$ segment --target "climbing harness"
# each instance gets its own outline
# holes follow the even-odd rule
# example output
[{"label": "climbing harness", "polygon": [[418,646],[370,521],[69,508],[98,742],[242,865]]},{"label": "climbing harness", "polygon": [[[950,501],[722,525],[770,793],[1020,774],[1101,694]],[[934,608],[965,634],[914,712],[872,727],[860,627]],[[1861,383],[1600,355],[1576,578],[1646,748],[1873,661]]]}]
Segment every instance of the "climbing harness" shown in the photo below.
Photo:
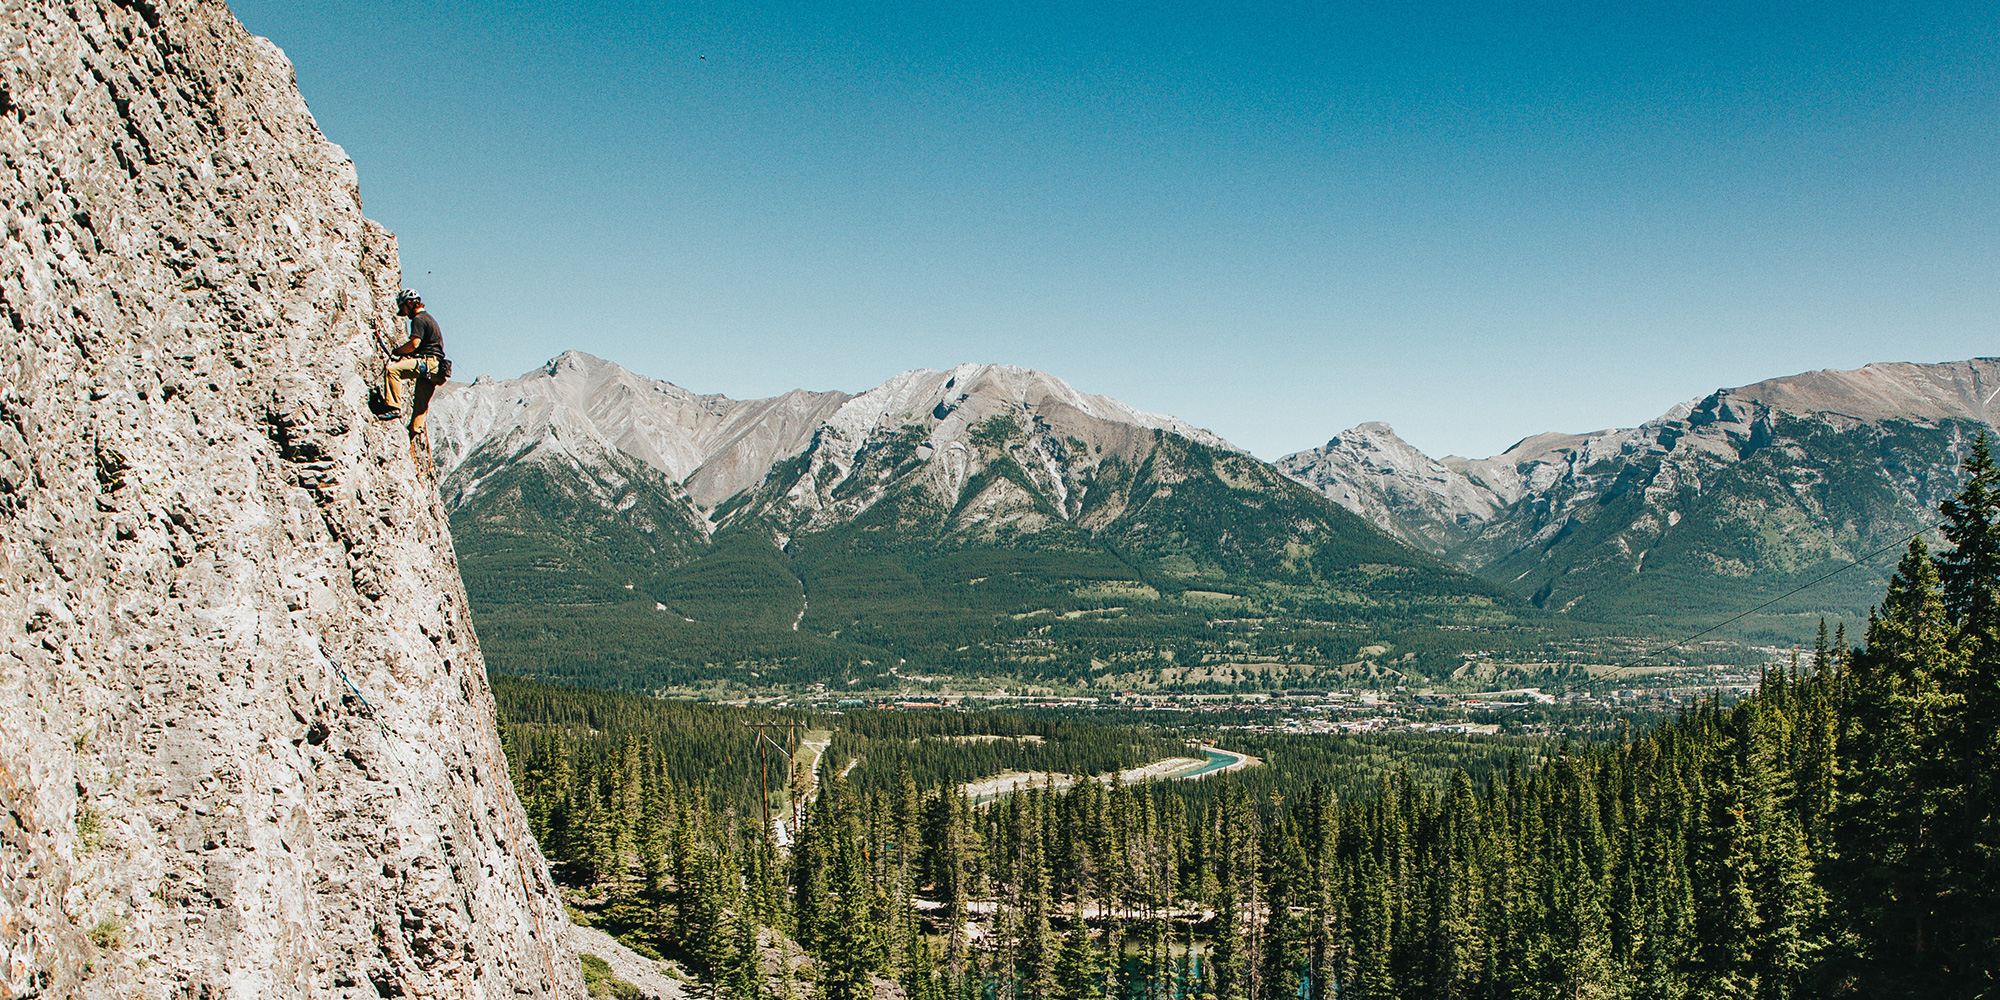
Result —
[{"label": "climbing harness", "polygon": [[451,370],[451,361],[446,357],[418,356],[417,376],[419,380],[432,386],[442,385],[449,381]]}]

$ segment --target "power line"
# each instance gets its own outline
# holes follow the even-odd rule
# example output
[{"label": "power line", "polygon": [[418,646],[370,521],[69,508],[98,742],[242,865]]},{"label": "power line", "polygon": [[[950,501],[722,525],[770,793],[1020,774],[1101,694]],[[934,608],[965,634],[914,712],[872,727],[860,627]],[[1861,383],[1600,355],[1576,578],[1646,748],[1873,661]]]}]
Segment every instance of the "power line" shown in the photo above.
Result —
[{"label": "power line", "polygon": [[1947,519],[1929,524],[1901,540],[1879,547],[1786,592],[1752,607],[1728,619],[1703,629],[1677,641],[1651,650],[1634,659],[1611,668],[1619,671],[1635,668],[1646,661],[1667,651],[1679,648],[1817,585],[1837,575],[1871,560],[1886,551],[1906,547],[1918,538],[1949,523]]}]

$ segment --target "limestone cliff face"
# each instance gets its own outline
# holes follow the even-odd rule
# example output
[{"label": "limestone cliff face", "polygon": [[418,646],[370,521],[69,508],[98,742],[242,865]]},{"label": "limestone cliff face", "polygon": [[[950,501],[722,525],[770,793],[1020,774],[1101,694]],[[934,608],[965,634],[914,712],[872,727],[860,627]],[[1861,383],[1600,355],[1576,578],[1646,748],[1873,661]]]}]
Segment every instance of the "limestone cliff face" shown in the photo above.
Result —
[{"label": "limestone cliff face", "polygon": [[0,995],[193,997],[581,995],[563,914],[506,776],[481,662],[436,490],[416,472],[403,430],[366,421],[365,394],[400,273],[392,237],[363,218],[352,164],[315,129],[282,55],[211,0],[0,0],[0,323],[0,504]]}]

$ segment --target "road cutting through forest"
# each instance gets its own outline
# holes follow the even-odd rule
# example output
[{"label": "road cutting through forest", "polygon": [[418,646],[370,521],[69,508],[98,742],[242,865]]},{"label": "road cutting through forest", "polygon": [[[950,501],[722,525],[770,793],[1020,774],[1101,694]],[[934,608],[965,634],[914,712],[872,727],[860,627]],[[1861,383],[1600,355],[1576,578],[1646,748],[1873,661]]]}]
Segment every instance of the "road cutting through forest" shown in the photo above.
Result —
[{"label": "road cutting through forest", "polygon": [[[1207,745],[1197,745],[1205,756],[1201,758],[1182,757],[1170,758],[1111,774],[1097,776],[1095,780],[1112,785],[1168,780],[1192,780],[1214,774],[1256,766],[1262,763],[1260,758]],[[1042,787],[1057,790],[1069,788],[1077,782],[1078,776],[1039,772],[1010,772],[962,785],[961,790],[975,806],[991,803],[1023,788]]]},{"label": "road cutting through forest", "polygon": [[[1196,780],[1210,775],[1261,765],[1261,758],[1208,745],[1195,745],[1205,756],[1169,758],[1110,774],[1096,776],[1096,780],[1110,786],[1165,780]],[[961,790],[974,806],[989,804],[1024,788],[1066,789],[1075,786],[1079,776],[1044,772],[1010,772],[962,785]],[[820,764],[831,741],[831,731],[811,731],[801,743],[796,770],[801,784],[809,788],[800,805],[808,807],[817,796],[821,785]],[[789,848],[796,826],[788,802],[774,818],[774,833],[780,848]],[[860,762],[859,758],[849,761],[839,778],[843,778]]]}]

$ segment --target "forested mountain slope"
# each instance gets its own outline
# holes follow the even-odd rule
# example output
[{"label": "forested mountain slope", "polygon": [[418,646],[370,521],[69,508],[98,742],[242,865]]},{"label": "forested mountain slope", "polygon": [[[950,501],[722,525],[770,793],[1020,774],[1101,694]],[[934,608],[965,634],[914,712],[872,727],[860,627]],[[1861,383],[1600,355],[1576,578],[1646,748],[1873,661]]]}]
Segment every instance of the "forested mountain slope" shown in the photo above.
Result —
[{"label": "forested mountain slope", "polygon": [[687,683],[855,680],[968,673],[1092,682],[1174,646],[1225,648],[1208,627],[1216,616],[1315,620],[1320,631],[1353,631],[1331,663],[1351,662],[1370,628],[1513,620],[1499,591],[1406,547],[1206,431],[1082,392],[1045,373],[990,364],[905,373],[857,397],[800,393],[750,404],[697,396],[573,352],[516,381],[482,381],[440,399],[433,411],[443,478],[467,582],[499,669],[651,688]]},{"label": "forested mountain slope", "polygon": [[[1494,458],[1430,460],[1379,425],[1367,425],[1278,463],[1281,468],[1389,531],[1558,612],[1611,621],[1699,620],[1746,608],[1927,525],[1927,512],[1958,485],[1957,468],[1974,437],[1995,425],[2000,358],[1941,364],[1879,364],[1852,371],[1820,371],[1714,392],[1634,429],[1532,437]],[[1878,593],[1888,567],[1879,562],[1775,607],[1767,626],[1797,635],[1821,614],[1858,616]]]},{"label": "forested mountain slope", "polygon": [[[758,823],[734,822],[679,759],[690,752],[653,721],[680,710],[623,698],[624,712],[573,710],[618,699],[523,686],[506,693],[523,789],[546,843],[565,845],[564,877],[633,940],[684,955],[702,979],[744,999],[787,989],[785,976],[745,975],[740,945],[762,924],[787,930],[814,956],[821,995],[861,1000],[879,975],[928,1000],[1015,996],[1021,1000],[1580,997],[1650,1000],[1991,997],[2000,958],[2000,710],[2000,474],[1977,448],[1964,469],[1969,484],[1944,510],[1946,552],[1909,547],[1859,648],[1823,633],[1810,660],[1765,673],[1760,691],[1731,708],[1713,701],[1657,729],[1502,758],[1466,750],[1466,767],[1435,781],[1394,757],[1377,762],[1371,790],[1335,796],[1326,757],[1271,758],[1262,769],[1185,784],[1028,790],[981,809],[961,797],[952,767],[917,767],[917,755],[824,789],[791,851],[776,851]],[[861,715],[851,746],[889,757],[959,730],[975,716]],[[1095,768],[1126,758],[1116,729],[1077,734]]]}]

